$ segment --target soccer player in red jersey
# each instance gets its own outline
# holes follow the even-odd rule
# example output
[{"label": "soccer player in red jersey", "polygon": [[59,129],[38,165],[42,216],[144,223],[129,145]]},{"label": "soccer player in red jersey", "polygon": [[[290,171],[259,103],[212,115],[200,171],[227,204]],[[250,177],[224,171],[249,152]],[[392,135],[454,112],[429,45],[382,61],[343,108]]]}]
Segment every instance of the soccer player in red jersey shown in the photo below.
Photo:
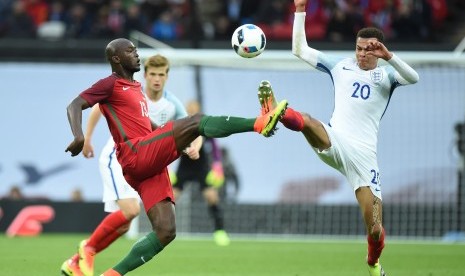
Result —
[{"label": "soccer player in red jersey", "polygon": [[117,158],[122,167],[124,176],[127,182],[139,193],[152,226],[153,231],[136,242],[128,254],[112,268],[106,271],[103,275],[123,275],[149,261],[176,237],[174,198],[168,173],[167,166],[179,157],[184,149],[199,136],[212,137],[226,137],[232,134],[255,131],[267,137],[273,135],[276,129],[276,124],[286,111],[288,101],[284,100],[269,112],[254,118],[242,118],[230,116],[209,116],[202,114],[197,114],[181,119],[172,121],[160,126],[155,125],[149,118],[146,100],[139,82],[134,80],[133,75],[140,70],[140,61],[137,49],[131,41],[123,38],[112,40],[107,46],[105,53],[112,70],[111,75],[98,81],[91,87],[79,94],[67,107],[68,119],[74,138],[65,151],[70,152],[72,156],[76,156],[82,151],[85,139],[82,129],[82,111],[98,103],[101,111],[105,118],[116,145]]}]

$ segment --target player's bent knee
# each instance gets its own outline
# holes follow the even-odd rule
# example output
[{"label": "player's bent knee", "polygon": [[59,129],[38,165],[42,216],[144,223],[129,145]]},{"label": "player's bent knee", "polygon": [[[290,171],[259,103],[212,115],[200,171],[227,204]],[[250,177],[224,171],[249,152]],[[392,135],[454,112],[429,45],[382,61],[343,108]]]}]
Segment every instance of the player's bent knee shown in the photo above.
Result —
[{"label": "player's bent knee", "polygon": [[132,220],[140,214],[140,207],[138,204],[127,208],[126,208],[123,210],[122,211],[127,220],[130,221]]},{"label": "player's bent knee", "polygon": [[138,205],[136,206],[135,207],[130,209],[128,215],[129,219],[131,220],[138,216],[140,213],[140,206]]},{"label": "player's bent knee", "polygon": [[174,226],[162,225],[164,226],[157,227],[153,230],[156,234],[160,240],[162,244],[166,245],[168,244],[176,238],[176,227]]},{"label": "player's bent knee", "polygon": [[171,242],[176,238],[176,232],[175,230],[173,231],[155,231],[161,243],[165,245],[165,246]]}]

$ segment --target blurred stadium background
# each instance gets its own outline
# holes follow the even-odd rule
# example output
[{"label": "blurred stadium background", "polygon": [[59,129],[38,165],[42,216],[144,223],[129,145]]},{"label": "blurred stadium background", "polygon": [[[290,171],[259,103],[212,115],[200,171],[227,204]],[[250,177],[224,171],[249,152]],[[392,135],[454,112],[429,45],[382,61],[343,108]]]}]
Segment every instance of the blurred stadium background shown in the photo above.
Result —
[{"label": "blurred stadium background", "polygon": [[[312,70],[290,54],[293,1],[275,0],[178,0],[154,1],[90,0],[78,1],[4,0],[0,3],[0,74],[2,82],[0,124],[4,130],[0,152],[0,203],[3,213],[0,223],[0,231],[5,231],[18,212],[25,206],[44,203],[55,207],[55,220],[45,224],[43,230],[50,233],[90,232],[104,214],[100,203],[102,190],[96,160],[73,159],[63,152],[71,137],[64,108],[75,95],[110,72],[103,56],[103,50],[108,41],[117,37],[129,37],[139,46],[142,59],[159,52],[165,55],[173,62],[167,87],[185,101],[197,97],[207,113],[253,116],[257,113],[256,87],[261,79],[269,79],[280,97],[286,97],[295,108],[307,112],[324,121],[329,120],[332,110],[332,86],[328,76]],[[378,154],[382,176],[384,204],[384,222],[388,235],[407,239],[464,241],[465,221],[464,161],[465,83],[465,2],[460,0],[345,0],[335,1],[314,0],[308,7],[308,43],[315,48],[343,55],[352,55],[354,34],[363,25],[375,25],[386,31],[388,48],[410,63],[420,73],[420,83],[397,89],[381,124]],[[300,135],[281,129],[276,136],[265,141],[253,134],[227,138],[220,141],[229,157],[228,181],[223,190],[226,230],[234,236],[276,236],[362,237],[365,231],[351,190],[340,175],[320,162]],[[198,191],[194,188],[184,194],[177,205],[179,231],[181,235],[210,234],[212,226]],[[267,48],[261,56],[253,60],[240,59],[230,48],[230,34],[242,23],[253,23],[262,27],[267,36]],[[110,134],[101,122],[93,141],[98,152]],[[150,231],[148,221],[142,215],[135,234]],[[11,199],[9,192],[18,187],[22,195],[19,200]]]}]

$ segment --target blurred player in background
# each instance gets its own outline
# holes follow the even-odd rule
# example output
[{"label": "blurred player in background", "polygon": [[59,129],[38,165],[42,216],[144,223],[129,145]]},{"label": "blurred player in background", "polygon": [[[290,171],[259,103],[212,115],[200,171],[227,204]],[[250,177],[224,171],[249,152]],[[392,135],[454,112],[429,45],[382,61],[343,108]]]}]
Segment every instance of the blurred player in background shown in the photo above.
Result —
[{"label": "blurred player in background", "polygon": [[[95,254],[100,252],[129,230],[131,221],[140,213],[140,198],[136,191],[124,179],[121,166],[115,157],[115,144],[111,136],[100,153],[99,168],[103,185],[103,199],[105,212],[110,212],[97,227],[88,239],[81,241],[78,248],[78,253],[63,263],[62,272],[66,275],[93,275],[94,258]],[[158,125],[162,125],[169,121],[186,117],[187,111],[178,98],[171,91],[164,90],[170,68],[168,59],[160,55],[154,55],[145,61],[144,67],[145,91],[150,119]],[[94,158],[94,150],[92,144],[92,136],[95,128],[101,116],[99,106],[97,103],[92,109],[88,120],[83,151],[84,158]],[[198,137],[192,144],[190,150],[186,150],[186,158],[199,159],[199,152],[202,142],[202,137]]]},{"label": "blurred player in background", "polygon": [[[325,54],[307,45],[305,27],[305,7],[308,0],[293,0],[296,8],[293,30],[292,53],[313,67],[330,75],[334,86],[335,104],[334,110],[329,124],[325,124],[307,114],[297,112],[289,107],[281,122],[289,129],[302,132],[307,141],[322,161],[341,172],[352,186],[364,220],[367,232],[368,249],[367,262],[370,276],[381,276],[386,275],[379,263],[379,258],[384,247],[385,232],[382,223],[382,204],[380,176],[377,159],[377,144],[379,123],[387,107],[393,91],[398,86],[416,83],[419,79],[417,72],[384,46],[384,35],[378,28],[365,28],[360,30],[356,37],[355,58],[341,58]],[[265,113],[277,104],[270,83],[263,80],[258,91],[262,112]],[[389,64],[385,66],[378,66],[379,57]]]},{"label": "blurred player in background", "polygon": [[142,201],[153,230],[135,243],[128,254],[116,265],[104,272],[104,276],[124,275],[149,261],[176,238],[176,228],[174,198],[167,167],[181,155],[192,148],[191,143],[200,136],[211,137],[226,137],[235,133],[256,132],[266,137],[273,135],[276,130],[276,124],[287,108],[287,101],[283,100],[270,112],[254,118],[244,118],[229,116],[211,116],[199,114],[168,122],[159,126],[150,120],[146,97],[142,91],[140,83],[134,80],[134,73],[140,71],[140,61],[137,49],[129,39],[119,38],[112,41],[106,46],[105,53],[112,70],[111,75],[98,81],[91,87],[80,93],[67,107],[67,116],[73,136],[73,140],[64,151],[76,157],[83,149],[85,138],[82,128],[82,111],[98,103],[101,111],[105,117],[116,147],[116,156],[122,167],[124,178],[138,193]]},{"label": "blurred player in background", "polygon": [[[175,199],[178,199],[186,184],[190,182],[194,182],[198,183],[203,196],[207,203],[210,216],[213,220],[214,224],[214,240],[217,245],[224,246],[229,245],[230,241],[229,237],[224,228],[223,214],[219,204],[220,199],[219,194],[219,189],[225,184],[225,178],[223,168],[221,150],[214,138],[207,138],[204,143],[200,151],[200,155],[199,159],[191,159],[186,156],[181,156],[175,175],[172,179],[173,189]],[[195,114],[201,111],[200,104],[196,101],[191,101],[187,103],[186,108],[189,115]]]}]

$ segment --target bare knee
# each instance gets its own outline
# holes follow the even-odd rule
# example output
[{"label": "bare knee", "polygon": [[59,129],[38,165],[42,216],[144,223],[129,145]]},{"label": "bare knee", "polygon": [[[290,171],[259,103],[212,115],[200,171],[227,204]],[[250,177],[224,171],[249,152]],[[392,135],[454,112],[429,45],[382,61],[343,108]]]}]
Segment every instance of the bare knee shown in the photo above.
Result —
[{"label": "bare knee", "polygon": [[175,239],[176,235],[176,230],[175,226],[165,225],[161,225],[163,226],[158,226],[153,229],[160,241],[164,246],[168,245],[169,243]]},{"label": "bare knee", "polygon": [[201,120],[205,115],[198,113],[194,114],[194,115],[177,120],[175,120],[173,126],[173,130],[176,146],[179,152],[180,151],[184,150],[193,140],[197,138],[200,134],[199,128]]},{"label": "bare knee", "polygon": [[219,197],[217,189],[212,187],[207,187],[203,192],[203,196],[206,201],[208,204],[209,205],[214,205],[219,203]]},{"label": "bare knee", "polygon": [[130,221],[132,220],[140,214],[140,208],[139,204],[135,204],[135,205],[129,207],[122,210],[123,214],[129,222]]}]

